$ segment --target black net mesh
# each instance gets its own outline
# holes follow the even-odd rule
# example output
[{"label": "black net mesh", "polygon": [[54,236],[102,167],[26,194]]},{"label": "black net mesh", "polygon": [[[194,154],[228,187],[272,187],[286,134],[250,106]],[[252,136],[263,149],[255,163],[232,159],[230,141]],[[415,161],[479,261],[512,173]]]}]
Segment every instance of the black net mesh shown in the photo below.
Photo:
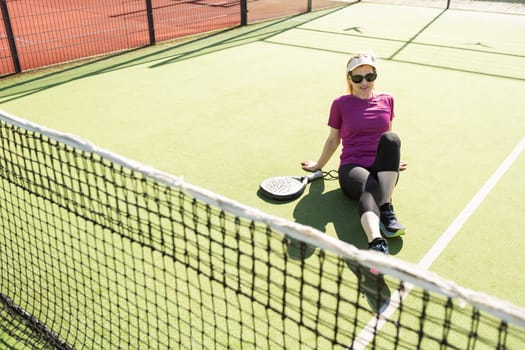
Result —
[{"label": "black net mesh", "polygon": [[[0,346],[15,349],[79,348],[102,349],[206,349],[229,348],[343,349],[347,348],[412,349],[522,349],[525,344],[524,330],[496,314],[482,311],[467,301],[406,283],[401,278],[372,272],[356,259],[302,242],[301,226],[290,223],[291,228],[299,228],[293,238],[265,215],[240,215],[236,207],[221,197],[203,190],[196,195],[174,177],[160,182],[152,169],[122,165],[110,156],[71,145],[34,128],[25,128],[4,116],[0,128]],[[320,235],[305,235],[305,241],[310,242]],[[378,254],[363,252],[376,260]]]}]

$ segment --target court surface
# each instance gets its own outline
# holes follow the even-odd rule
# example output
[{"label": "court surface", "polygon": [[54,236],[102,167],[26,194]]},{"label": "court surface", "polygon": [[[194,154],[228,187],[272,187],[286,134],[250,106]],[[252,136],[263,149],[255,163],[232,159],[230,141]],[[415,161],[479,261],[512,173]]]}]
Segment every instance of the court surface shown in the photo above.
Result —
[{"label": "court surface", "polygon": [[[381,59],[376,89],[394,94],[396,103],[394,129],[402,138],[402,158],[409,163],[409,169],[402,173],[393,201],[399,218],[407,228],[407,236],[389,241],[393,255],[421,265],[461,285],[525,306],[525,282],[521,268],[525,262],[522,251],[525,204],[525,153],[522,148],[525,135],[525,41],[525,16],[497,13],[363,3],[286,18],[214,34],[171,45],[164,44],[111,58],[101,58],[73,68],[65,67],[2,79],[0,93],[0,109],[49,127],[77,135],[111,151],[182,177],[187,181],[275,215],[304,223],[365,249],[367,241],[359,225],[356,204],[343,196],[336,181],[315,181],[300,199],[284,204],[270,203],[257,196],[258,182],[267,177],[281,175],[301,175],[300,160],[317,159],[328,131],[326,123],[331,100],[345,92],[345,65],[350,53],[364,49],[375,51]],[[325,170],[338,168],[335,155]]]}]

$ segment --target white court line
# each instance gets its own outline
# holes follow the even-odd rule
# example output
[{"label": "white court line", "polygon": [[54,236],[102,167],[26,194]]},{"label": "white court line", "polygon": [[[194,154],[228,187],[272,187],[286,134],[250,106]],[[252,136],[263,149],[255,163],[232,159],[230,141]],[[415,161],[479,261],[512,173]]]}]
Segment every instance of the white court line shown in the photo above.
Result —
[{"label": "white court line", "polygon": [[[420,268],[428,269],[445,249],[468,219],[475,211],[523,151],[525,148],[525,136],[496,170],[445,231],[418,264]],[[378,332],[397,309],[399,305],[408,295],[413,286],[411,285],[405,285],[405,290],[400,294],[397,290],[391,297],[391,302],[385,311],[381,314],[375,317],[366,325],[353,342],[353,350],[363,350],[369,345],[374,336],[374,332]]]}]

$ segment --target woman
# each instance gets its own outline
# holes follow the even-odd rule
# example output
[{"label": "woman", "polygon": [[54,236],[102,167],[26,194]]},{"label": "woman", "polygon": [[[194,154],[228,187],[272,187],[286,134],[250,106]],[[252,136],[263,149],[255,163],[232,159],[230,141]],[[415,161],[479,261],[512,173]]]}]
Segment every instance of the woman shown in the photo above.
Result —
[{"label": "woman", "polygon": [[391,201],[393,191],[398,179],[399,170],[406,170],[407,164],[400,160],[400,138],[391,129],[394,112],[394,100],[390,94],[374,92],[374,82],[377,77],[377,59],[373,54],[361,53],[352,57],[347,64],[347,81],[349,93],[335,99],[332,103],[328,123],[330,130],[318,161],[306,160],[301,163],[303,170],[312,171],[323,169],[342,141],[342,151],[340,156],[339,177],[340,187],[346,195],[359,201],[360,222],[367,237],[370,249],[389,254],[388,244],[381,234],[386,237],[396,237],[406,233],[403,225],[398,222]]}]

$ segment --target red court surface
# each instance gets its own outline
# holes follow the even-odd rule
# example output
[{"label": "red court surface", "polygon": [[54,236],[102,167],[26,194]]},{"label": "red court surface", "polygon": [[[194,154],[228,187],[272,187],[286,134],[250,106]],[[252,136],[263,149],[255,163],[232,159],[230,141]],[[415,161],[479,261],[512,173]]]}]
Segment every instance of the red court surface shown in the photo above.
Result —
[{"label": "red court surface", "polygon": [[[152,15],[149,19],[144,0],[94,0],[87,2],[83,0],[20,0],[6,2],[20,64],[22,70],[27,70],[82,58],[144,46],[151,43],[148,21],[152,20],[154,25],[154,36],[156,42],[177,38],[218,29],[232,27],[240,24],[240,1],[229,2],[222,0],[194,0],[190,1],[158,0],[153,1]],[[15,71],[5,25],[2,25],[0,31],[0,76]]]}]

